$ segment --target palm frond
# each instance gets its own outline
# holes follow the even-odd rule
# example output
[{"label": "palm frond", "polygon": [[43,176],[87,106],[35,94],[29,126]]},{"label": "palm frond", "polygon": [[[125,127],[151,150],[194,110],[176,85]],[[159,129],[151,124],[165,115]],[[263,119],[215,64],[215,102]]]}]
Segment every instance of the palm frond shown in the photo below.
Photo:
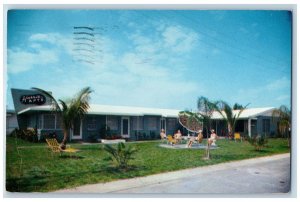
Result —
[{"label": "palm frond", "polygon": [[207,98],[203,96],[202,96],[198,98],[197,105],[198,110],[201,115],[202,116],[206,118],[208,118],[212,116],[212,114],[216,107],[214,102],[212,102]]},{"label": "palm frond", "polygon": [[281,132],[281,135],[286,134],[287,134],[291,126],[291,111],[284,105],[282,105],[278,108],[273,110],[272,113],[272,120],[273,122],[277,122],[278,120],[278,128],[280,134]]}]

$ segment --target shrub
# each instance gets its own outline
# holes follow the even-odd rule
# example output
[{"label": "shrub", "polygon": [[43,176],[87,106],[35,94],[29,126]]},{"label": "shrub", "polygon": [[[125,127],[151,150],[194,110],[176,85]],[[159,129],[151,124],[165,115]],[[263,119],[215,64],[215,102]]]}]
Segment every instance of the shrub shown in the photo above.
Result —
[{"label": "shrub", "polygon": [[256,151],[260,151],[261,149],[265,147],[268,141],[266,137],[264,136],[263,136],[255,135],[257,136],[249,137],[247,139],[250,144],[254,146]]},{"label": "shrub", "polygon": [[11,133],[10,136],[23,139],[24,140],[26,140],[32,142],[37,142],[38,140],[37,134],[35,130],[36,129],[30,128],[22,130],[18,129],[14,129]]},{"label": "shrub", "polygon": [[116,148],[110,145],[105,145],[104,150],[108,152],[111,156],[105,159],[107,160],[111,160],[111,161],[115,160],[116,161],[119,168],[123,169],[127,169],[129,160],[135,159],[133,158],[133,154],[137,152],[137,149],[130,147],[132,146],[128,146],[126,147],[124,143],[121,142],[120,144],[119,142]]},{"label": "shrub", "polygon": [[110,137],[111,136],[111,132],[110,127],[105,124],[100,128],[100,138],[102,139],[106,139]]},{"label": "shrub", "polygon": [[153,140],[157,138],[156,135],[155,131],[150,131],[150,139],[154,139]]},{"label": "shrub", "polygon": [[12,137],[14,137],[21,138],[22,132],[20,129],[15,128],[9,135]]},{"label": "shrub", "polygon": [[38,142],[37,131],[36,133],[35,129],[31,128],[27,128],[29,129],[23,130],[24,136],[25,134],[25,139],[31,142]]},{"label": "shrub", "polygon": [[89,142],[93,143],[98,142],[98,137],[97,133],[93,132],[90,132],[88,136],[88,138]]}]

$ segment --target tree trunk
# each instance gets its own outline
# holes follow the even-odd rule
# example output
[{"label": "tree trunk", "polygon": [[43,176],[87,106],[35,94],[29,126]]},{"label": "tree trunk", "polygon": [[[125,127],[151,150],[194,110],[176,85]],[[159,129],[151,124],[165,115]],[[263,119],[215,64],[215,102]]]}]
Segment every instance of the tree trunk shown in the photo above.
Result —
[{"label": "tree trunk", "polygon": [[208,138],[207,143],[207,145],[204,159],[207,160],[211,159],[210,158],[210,147],[211,143]]},{"label": "tree trunk", "polygon": [[233,136],[233,131],[231,125],[228,124],[228,130],[229,138],[231,139],[235,138]]},{"label": "tree trunk", "polygon": [[210,144],[208,144],[207,147],[206,158],[209,159],[210,159]]},{"label": "tree trunk", "polygon": [[64,133],[64,137],[62,142],[60,146],[62,150],[63,148],[63,151],[66,147],[67,140],[68,136],[68,131],[66,130],[64,130],[63,135]]}]

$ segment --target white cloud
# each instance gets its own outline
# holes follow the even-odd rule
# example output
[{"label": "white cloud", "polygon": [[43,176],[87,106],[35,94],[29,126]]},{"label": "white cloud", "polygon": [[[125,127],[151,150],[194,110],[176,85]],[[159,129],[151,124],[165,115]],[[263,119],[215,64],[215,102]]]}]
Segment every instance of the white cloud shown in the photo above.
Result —
[{"label": "white cloud", "polygon": [[168,49],[169,47],[171,51],[180,52],[185,52],[189,51],[195,47],[198,41],[199,37],[199,35],[193,31],[189,29],[181,27],[182,26],[169,26],[163,31],[162,35],[164,39],[165,45]]},{"label": "white cloud", "polygon": [[290,96],[289,94],[290,90],[289,80],[285,77],[272,81],[268,82],[266,85],[256,88],[250,87],[252,88],[246,89],[240,89],[236,97],[246,103],[247,102],[255,103],[258,98],[261,103],[271,103],[273,107],[278,105],[278,106],[282,104],[282,102],[286,102],[288,103]]},{"label": "white cloud", "polygon": [[[120,51],[122,45],[108,36],[98,36],[95,41],[101,41],[101,45],[97,46],[100,50],[95,56],[94,65],[76,62],[68,64],[68,70],[61,65],[63,57],[74,57],[74,46],[72,37],[55,33],[39,34],[35,34],[30,37],[28,41],[28,47],[35,49],[35,53],[27,50],[13,49],[10,50],[10,63],[8,68],[11,73],[18,73],[28,71],[41,65],[51,64],[47,66],[58,66],[58,70],[50,74],[58,74],[60,78],[51,77],[51,81],[46,81],[39,87],[53,91],[54,95],[59,98],[71,96],[77,91],[85,86],[91,86],[95,91],[92,96],[94,103],[101,104],[106,104],[148,106],[155,106],[166,107],[175,106],[177,102],[184,103],[201,90],[198,84],[188,80],[184,73],[185,69],[183,67],[185,56],[178,57],[178,53],[190,52],[195,46],[198,40],[198,35],[194,32],[181,26],[164,26],[162,30],[153,29],[155,33],[148,35],[143,34],[137,30],[134,34],[127,35],[131,48]],[[77,74],[75,78],[65,73],[71,68],[76,68]],[[55,79],[59,80],[59,85],[55,84]],[[68,75],[66,80],[62,75]],[[60,86],[64,86],[63,90]]]},{"label": "white cloud", "polygon": [[284,94],[285,95],[281,95],[276,98],[277,101],[289,101],[290,97],[290,95]]},{"label": "white cloud", "polygon": [[35,65],[44,65],[54,63],[58,61],[58,55],[53,51],[47,50],[43,50],[43,49],[36,52],[30,52],[19,49],[9,49],[8,52],[8,72],[14,74],[30,70]]},{"label": "white cloud", "polygon": [[38,34],[34,34],[29,37],[29,41],[42,42],[46,42],[54,44],[58,42],[56,41],[59,41],[60,36],[61,38],[60,34],[54,33],[45,34],[41,33],[36,33]]},{"label": "white cloud", "polygon": [[266,89],[269,90],[277,90],[285,88],[286,88],[292,83],[285,77],[283,77],[270,83],[266,86]]}]

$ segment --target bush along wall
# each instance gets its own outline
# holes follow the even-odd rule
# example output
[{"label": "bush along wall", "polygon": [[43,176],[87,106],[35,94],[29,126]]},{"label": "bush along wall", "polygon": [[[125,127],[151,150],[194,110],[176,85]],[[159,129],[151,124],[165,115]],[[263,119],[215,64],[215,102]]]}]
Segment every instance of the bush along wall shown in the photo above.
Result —
[{"label": "bush along wall", "polygon": [[17,138],[18,138],[29,141],[30,142],[38,142],[38,138],[37,133],[35,129],[31,129],[31,128],[29,129],[15,129],[11,132],[10,136]]},{"label": "bush along wall", "polygon": [[36,130],[32,128],[27,128],[29,129],[14,129],[10,134],[11,137],[19,138],[30,142],[46,142],[46,139],[49,138],[55,138],[59,141],[62,141],[63,137],[62,131],[41,131],[41,135],[39,137]]}]

